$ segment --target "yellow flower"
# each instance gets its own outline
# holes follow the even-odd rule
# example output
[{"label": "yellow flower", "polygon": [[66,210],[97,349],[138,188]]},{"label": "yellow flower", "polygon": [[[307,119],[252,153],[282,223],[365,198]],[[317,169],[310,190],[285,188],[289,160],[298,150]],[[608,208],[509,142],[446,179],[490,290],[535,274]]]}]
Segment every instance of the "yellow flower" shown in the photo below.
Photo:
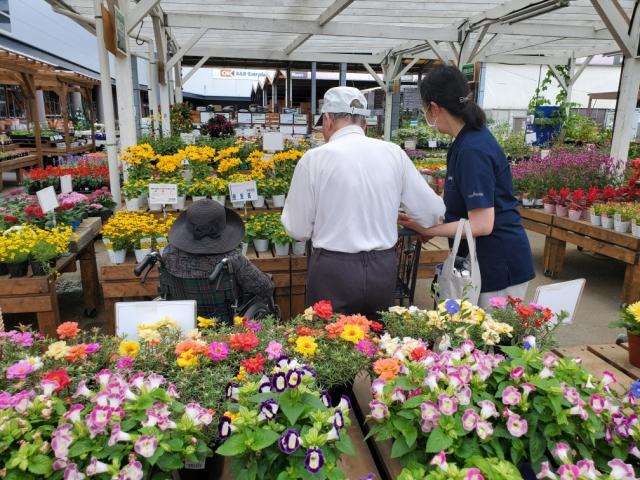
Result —
[{"label": "yellow flower", "polygon": [[211,328],[215,327],[217,322],[215,318],[209,319],[198,315],[197,319],[198,323],[198,327],[203,328]]},{"label": "yellow flower", "polygon": [[357,345],[359,341],[365,338],[364,332],[359,326],[355,325],[346,324],[343,329],[342,333],[340,334],[340,338],[346,341],[350,342]]},{"label": "yellow flower", "polygon": [[308,308],[304,310],[304,314],[303,315],[305,320],[310,321],[312,321],[314,318],[315,313],[313,309],[313,307],[308,307]]},{"label": "yellow flower", "polygon": [[244,382],[245,378],[246,380],[246,374],[247,376],[246,370],[244,366],[241,366],[239,369],[239,373],[233,379],[239,382]]},{"label": "yellow flower", "polygon": [[183,368],[187,368],[194,367],[199,365],[199,358],[197,354],[192,351],[194,350],[189,349],[182,353],[177,360],[177,365]]},{"label": "yellow flower", "polygon": [[632,304],[627,307],[627,312],[632,315],[637,322],[640,322],[640,302],[637,302]]},{"label": "yellow flower", "polygon": [[64,358],[68,353],[70,348],[65,341],[58,341],[49,345],[49,346],[44,356],[51,358],[59,360]]},{"label": "yellow flower", "polygon": [[294,351],[301,354],[306,357],[313,356],[317,349],[317,344],[314,339],[310,336],[299,336],[296,341],[296,346]]},{"label": "yellow flower", "polygon": [[244,321],[243,317],[239,316],[235,316],[234,319],[234,325],[237,326],[242,326],[244,322],[243,319]]},{"label": "yellow flower", "polygon": [[240,414],[236,412],[237,413],[227,411],[225,412],[224,412],[223,416],[228,416],[232,423],[240,416]]},{"label": "yellow flower", "polygon": [[140,348],[140,344],[135,341],[126,340],[120,343],[119,350],[119,354],[122,356],[127,356],[131,358],[136,358],[139,352]]}]

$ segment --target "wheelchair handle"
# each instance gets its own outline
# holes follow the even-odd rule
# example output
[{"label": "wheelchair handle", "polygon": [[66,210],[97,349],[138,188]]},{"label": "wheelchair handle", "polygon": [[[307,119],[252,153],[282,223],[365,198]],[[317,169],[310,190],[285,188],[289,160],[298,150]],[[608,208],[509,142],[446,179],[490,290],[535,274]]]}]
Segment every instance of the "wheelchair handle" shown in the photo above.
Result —
[{"label": "wheelchair handle", "polygon": [[146,255],[140,263],[134,268],[134,272],[135,276],[139,277],[147,268],[151,269],[158,259],[158,252],[153,252]]},{"label": "wheelchair handle", "polygon": [[223,258],[221,262],[217,264],[215,268],[208,278],[209,283],[215,283],[219,276],[222,271],[223,268],[229,268],[229,263],[227,258]]}]

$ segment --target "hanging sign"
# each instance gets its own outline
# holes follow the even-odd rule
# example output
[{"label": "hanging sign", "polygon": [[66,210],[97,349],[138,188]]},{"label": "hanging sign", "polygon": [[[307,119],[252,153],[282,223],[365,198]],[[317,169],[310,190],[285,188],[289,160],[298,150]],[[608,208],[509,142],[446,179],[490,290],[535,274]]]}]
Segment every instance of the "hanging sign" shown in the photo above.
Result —
[{"label": "hanging sign", "polygon": [[149,192],[149,203],[162,204],[173,204],[177,203],[178,199],[178,189],[177,184],[149,184],[148,190]]},{"label": "hanging sign", "polygon": [[461,70],[466,79],[470,82],[474,82],[475,80],[475,64],[471,63],[467,64],[464,64]]},{"label": "hanging sign", "polygon": [[114,5],[115,26],[116,32],[116,47],[119,53],[126,56],[128,49],[128,38],[125,18],[124,14],[121,9]]},{"label": "hanging sign", "polygon": [[65,193],[70,193],[73,191],[72,180],[72,176],[70,175],[64,175],[60,177],[61,188],[61,192],[67,194]]},{"label": "hanging sign", "polygon": [[249,181],[247,182],[228,183],[231,202],[253,201],[257,200],[258,195],[256,181]]},{"label": "hanging sign", "polygon": [[54,210],[59,206],[56,194],[53,186],[50,186],[36,192],[36,196],[37,194],[38,201],[44,214]]}]

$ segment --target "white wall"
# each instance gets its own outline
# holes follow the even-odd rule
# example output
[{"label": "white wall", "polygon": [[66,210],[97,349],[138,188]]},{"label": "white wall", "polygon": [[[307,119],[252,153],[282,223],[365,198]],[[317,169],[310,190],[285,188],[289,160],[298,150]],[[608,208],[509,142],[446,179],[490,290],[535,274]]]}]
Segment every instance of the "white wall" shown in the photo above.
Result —
[{"label": "white wall", "polygon": [[[484,87],[484,97],[482,103],[483,109],[526,109],[539,81],[543,80],[547,70],[546,66],[527,65],[486,64]],[[618,90],[621,67],[612,65],[589,65],[575,83],[573,88],[572,101],[584,107],[588,106],[588,93],[613,92]],[[554,79],[545,96],[553,102],[558,91],[557,83]],[[615,101],[606,101],[600,100],[593,106],[599,108],[615,108]]]}]

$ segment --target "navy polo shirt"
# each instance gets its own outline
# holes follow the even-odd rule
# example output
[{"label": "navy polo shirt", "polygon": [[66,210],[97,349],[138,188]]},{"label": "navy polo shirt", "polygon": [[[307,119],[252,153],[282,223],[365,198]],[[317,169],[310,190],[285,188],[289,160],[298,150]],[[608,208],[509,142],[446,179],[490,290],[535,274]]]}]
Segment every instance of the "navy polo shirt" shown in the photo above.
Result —
[{"label": "navy polo shirt", "polygon": [[[447,156],[447,174],[444,190],[444,202],[446,207],[445,222],[453,222],[463,218],[468,218],[468,212],[473,209],[494,207],[495,215],[494,228],[490,235],[476,238],[476,246],[482,281],[481,292],[497,291],[529,281],[535,277],[530,246],[517,209],[518,203],[513,194],[511,170],[507,160],[500,146],[486,127],[478,131],[464,126],[450,147]],[[466,256],[469,251],[465,241],[461,246],[459,256]]]}]

